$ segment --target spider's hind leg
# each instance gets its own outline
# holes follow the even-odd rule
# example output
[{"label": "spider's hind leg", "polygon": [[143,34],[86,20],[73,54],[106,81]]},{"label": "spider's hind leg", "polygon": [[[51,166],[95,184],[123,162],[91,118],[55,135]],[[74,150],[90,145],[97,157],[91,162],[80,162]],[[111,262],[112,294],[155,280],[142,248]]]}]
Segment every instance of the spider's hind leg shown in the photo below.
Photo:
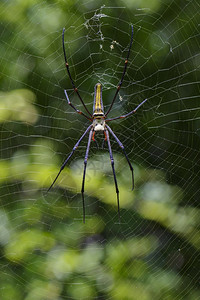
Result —
[{"label": "spider's hind leg", "polygon": [[70,154],[64,162],[60,169],[60,170],[54,180],[50,187],[48,188],[47,193],[49,192],[57,180],[60,174],[65,167],[68,162],[73,154],[77,148],[78,148],[79,144],[91,128],[92,125],[90,125],[86,130],[84,133],[75,145]]},{"label": "spider's hind leg", "polygon": [[118,138],[109,126],[108,125],[106,126],[115,139],[122,150],[125,157],[127,161],[131,171],[132,177],[132,191],[134,188],[134,173],[133,168],[129,159],[127,155],[124,147],[120,140]]},{"label": "spider's hind leg", "polygon": [[86,172],[87,164],[89,153],[90,146],[93,133],[93,132],[92,128],[89,134],[88,144],[87,147],[85,156],[84,165],[83,177],[82,182],[82,187],[81,192],[82,196],[83,208],[83,223],[85,223],[85,201],[84,194],[85,180]]},{"label": "spider's hind leg", "polygon": [[111,164],[114,178],[116,192],[117,198],[118,213],[119,223],[120,221],[120,213],[119,198],[119,191],[117,181],[114,165],[114,161],[111,147],[109,135],[107,128],[105,131],[105,135],[107,140],[109,151]]}]

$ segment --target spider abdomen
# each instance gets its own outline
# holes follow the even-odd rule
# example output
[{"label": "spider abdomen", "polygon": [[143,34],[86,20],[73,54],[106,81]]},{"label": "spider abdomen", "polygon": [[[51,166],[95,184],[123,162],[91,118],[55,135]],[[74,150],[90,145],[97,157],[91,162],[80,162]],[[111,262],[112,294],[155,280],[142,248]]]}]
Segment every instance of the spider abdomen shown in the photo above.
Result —
[{"label": "spider abdomen", "polygon": [[93,113],[93,115],[97,115],[98,114],[103,115],[104,113],[103,103],[102,98],[102,85],[99,83],[98,83],[95,85],[94,96]]}]

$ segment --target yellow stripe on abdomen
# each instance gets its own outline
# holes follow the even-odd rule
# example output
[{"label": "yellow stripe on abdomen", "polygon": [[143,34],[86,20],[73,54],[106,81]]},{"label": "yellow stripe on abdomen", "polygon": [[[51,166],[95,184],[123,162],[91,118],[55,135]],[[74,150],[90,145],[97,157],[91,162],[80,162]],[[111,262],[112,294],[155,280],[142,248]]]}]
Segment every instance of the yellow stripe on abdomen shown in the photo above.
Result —
[{"label": "yellow stripe on abdomen", "polygon": [[102,101],[101,97],[102,99],[102,94],[101,92],[102,86],[99,82],[98,84],[96,84],[95,102],[94,109],[94,113],[103,113]]}]

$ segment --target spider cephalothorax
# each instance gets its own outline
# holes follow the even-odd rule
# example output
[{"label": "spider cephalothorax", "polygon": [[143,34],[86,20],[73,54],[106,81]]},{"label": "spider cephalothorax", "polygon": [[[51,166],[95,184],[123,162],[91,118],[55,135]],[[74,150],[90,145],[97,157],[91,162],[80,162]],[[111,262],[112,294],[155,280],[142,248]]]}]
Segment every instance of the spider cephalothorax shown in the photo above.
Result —
[{"label": "spider cephalothorax", "polygon": [[95,118],[93,121],[93,128],[95,132],[98,131],[104,131],[105,129],[105,120],[102,118]]},{"label": "spider cephalothorax", "polygon": [[109,150],[110,158],[114,179],[117,197],[118,211],[119,219],[120,221],[119,195],[118,185],[115,172],[114,163],[110,140],[109,133],[113,136],[116,141],[121,148],[124,154],[130,168],[132,175],[132,189],[134,189],[134,177],[133,168],[130,162],[126,153],[123,145],[112,130],[107,124],[107,122],[118,119],[126,118],[136,112],[139,107],[144,103],[145,103],[147,99],[143,101],[133,110],[127,114],[109,119],[107,117],[113,105],[121,87],[126,71],[131,48],[133,40],[133,26],[131,25],[132,30],[130,43],[127,56],[124,67],[123,73],[121,79],[118,84],[117,89],[111,103],[106,113],[104,113],[104,110],[102,98],[102,86],[99,82],[95,86],[94,100],[93,107],[93,114],[91,114],[82,99],[77,88],[74,83],[69,69],[69,65],[67,61],[64,43],[64,33],[65,29],[63,29],[62,38],[62,42],[66,68],[72,85],[74,90],[78,96],[87,113],[87,115],[81,111],[75,108],[75,107],[70,101],[66,90],[64,90],[68,104],[78,113],[82,115],[90,121],[92,122],[83,134],[75,145],[70,154],[64,162],[59,171],[56,177],[51,185],[48,190],[49,191],[52,187],[60,174],[86,134],[89,132],[88,142],[84,162],[84,167],[82,185],[81,194],[82,192],[83,208],[83,221],[85,224],[85,210],[84,191],[85,179],[87,163],[91,141],[95,141],[94,137],[96,132],[103,132],[105,136],[105,141],[107,141]]}]

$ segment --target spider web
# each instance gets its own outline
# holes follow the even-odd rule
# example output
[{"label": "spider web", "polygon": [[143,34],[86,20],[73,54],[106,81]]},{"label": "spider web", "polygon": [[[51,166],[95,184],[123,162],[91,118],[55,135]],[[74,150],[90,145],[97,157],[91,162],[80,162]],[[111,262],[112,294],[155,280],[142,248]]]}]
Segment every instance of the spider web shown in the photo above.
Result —
[{"label": "spider web", "polygon": [[[0,191],[1,206],[0,211],[1,276],[0,288],[1,299],[150,299],[196,299],[200,298],[199,285],[199,249],[200,243],[199,220],[200,172],[199,163],[200,110],[199,95],[199,5],[197,1],[191,0],[180,3],[176,1],[153,1],[140,1],[113,2],[111,7],[100,1],[67,2],[63,1],[31,2],[1,2],[1,67],[0,124],[1,128]],[[83,165],[88,136],[83,140],[51,191],[46,193],[62,164],[90,123],[67,105],[64,93],[65,89],[76,108],[85,112],[78,98],[74,93],[64,65],[61,38],[62,28],[65,27],[65,46],[71,74],[88,109],[92,112],[95,83],[100,82],[103,88],[103,99],[105,112],[109,107],[122,74],[131,36],[131,23],[134,29],[133,43],[124,82],[109,117],[119,116],[132,110],[147,97],[147,102],[137,110],[137,114],[123,120],[115,120],[109,124],[124,146],[134,168],[135,180],[135,189],[131,192],[131,175],[129,167],[117,143],[111,138],[112,147],[120,195],[121,223],[118,222],[116,194],[107,145],[101,150],[103,135],[96,136],[99,148],[92,142],[89,156],[85,186],[86,224],[82,224],[82,201],[80,192],[82,183]]]}]

